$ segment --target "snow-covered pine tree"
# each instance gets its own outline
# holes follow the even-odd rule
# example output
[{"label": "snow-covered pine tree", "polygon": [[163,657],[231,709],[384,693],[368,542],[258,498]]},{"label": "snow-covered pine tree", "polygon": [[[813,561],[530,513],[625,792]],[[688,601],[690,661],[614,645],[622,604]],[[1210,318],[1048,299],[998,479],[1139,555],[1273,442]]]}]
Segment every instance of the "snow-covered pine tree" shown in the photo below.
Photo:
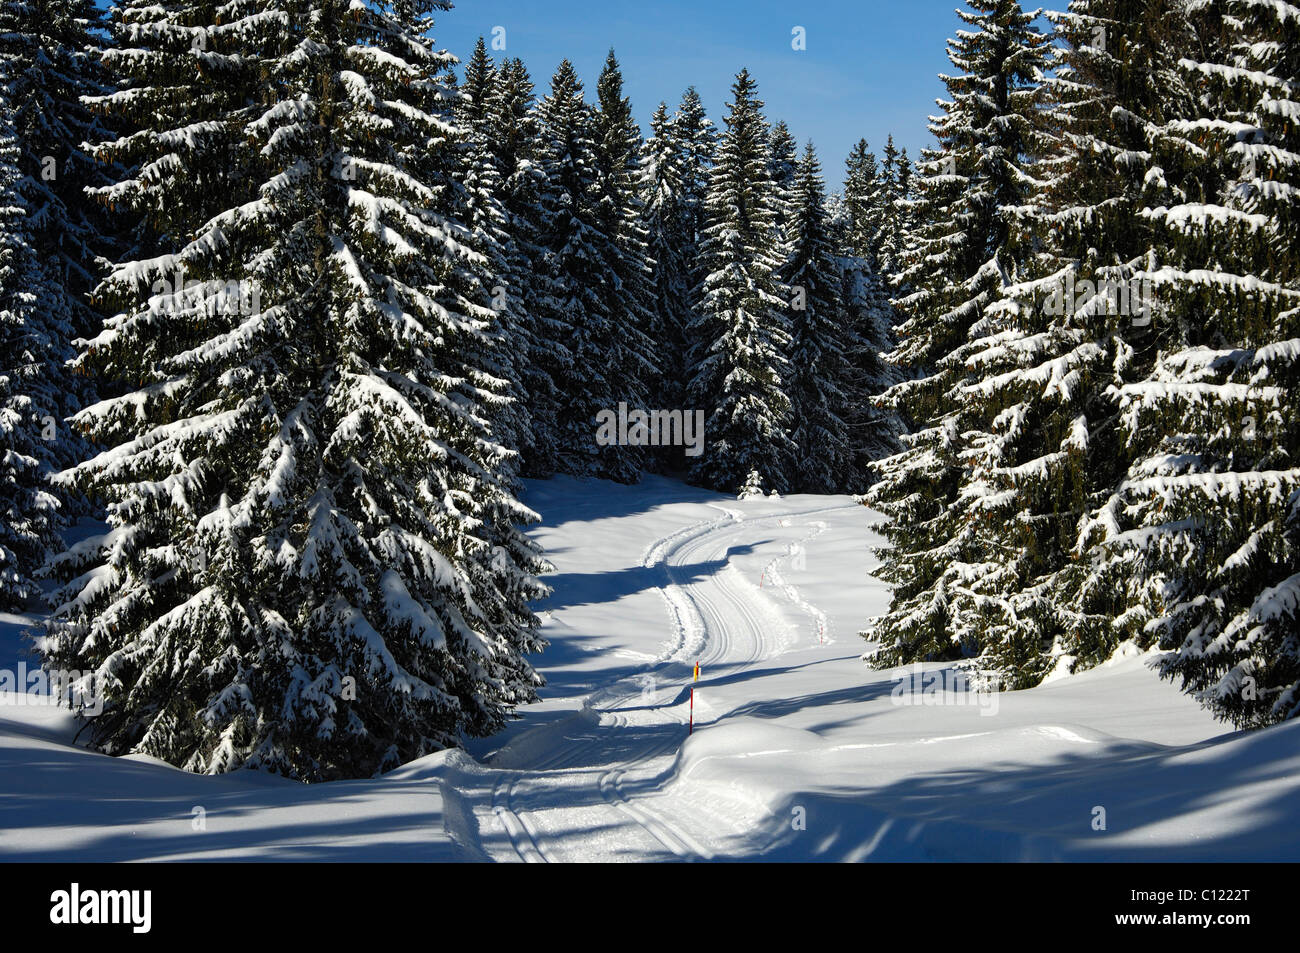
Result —
[{"label": "snow-covered pine tree", "polygon": [[784,246],[789,237],[790,223],[795,213],[798,158],[797,143],[784,120],[778,120],[772,126],[768,135],[769,164],[774,196],[774,226],[777,232],[779,242]]},{"label": "snow-covered pine tree", "polygon": [[970,460],[992,521],[988,545],[1009,571],[990,575],[984,645],[985,665],[1016,687],[1034,683],[1051,671],[1075,671],[1107,659],[1136,623],[1123,594],[1129,579],[1117,577],[1100,584],[1081,526],[1121,479],[1131,451],[1119,428],[1118,387],[1144,376],[1161,348],[1177,340],[1135,278],[1144,265],[1164,255],[1142,205],[1161,191],[1158,154],[1171,154],[1160,124],[1186,112],[1189,88],[1175,67],[1177,57],[1196,41],[1188,30],[1184,4],[1176,2],[1119,3],[1082,1],[1054,18],[1060,40],[1055,68],[1046,83],[1045,126],[1057,130],[1056,147],[1028,173],[1041,184],[1036,201],[1016,211],[1021,231],[1043,251],[1004,291],[1004,300],[990,312],[987,348],[970,347],[966,362],[980,366],[980,382],[969,391],[1000,412],[991,427],[981,422]]},{"label": "snow-covered pine tree", "polygon": [[783,277],[791,295],[788,396],[791,402],[791,437],[797,448],[797,465],[788,483],[803,492],[834,493],[853,482],[846,421],[850,325],[845,320],[840,293],[841,276],[832,245],[821,168],[811,141],[796,166],[788,244],[790,258]]},{"label": "snow-covered pine tree", "polygon": [[657,342],[662,367],[653,396],[656,407],[670,408],[682,406],[686,365],[686,329],[691,323],[692,284],[691,277],[698,251],[683,204],[683,156],[666,103],[660,102],[650,120],[651,136],[646,142],[641,184],[648,257],[652,263],[654,293],[652,319],[648,335]]},{"label": "snow-covered pine tree", "polygon": [[880,227],[880,184],[877,158],[869,148],[867,140],[863,138],[854,145],[846,161],[846,179],[843,193],[846,219],[845,248],[847,253],[864,260],[873,270],[876,266],[875,253],[877,244],[876,237]]},{"label": "snow-covered pine tree", "polygon": [[[102,318],[92,306],[88,295],[105,273],[108,258],[124,250],[126,238],[123,223],[87,195],[84,188],[108,184],[110,169],[94,161],[83,144],[108,138],[109,131],[81,98],[104,93],[108,81],[99,59],[104,44],[103,13],[93,0],[11,0],[0,4],[0,95],[11,109],[19,156],[17,198],[26,212],[26,229],[34,248],[40,286],[30,282],[25,289],[35,295],[29,320],[41,328],[29,340],[43,343],[27,357],[44,363],[41,417],[52,416],[57,423],[46,429],[45,449],[57,470],[85,457],[86,442],[63,421],[96,398],[96,380],[69,372],[67,362],[74,356],[73,339],[97,332]],[[84,510],[85,500],[58,490],[66,518]]]},{"label": "snow-covered pine tree", "polygon": [[871,256],[874,267],[887,283],[895,283],[903,267],[904,251],[910,235],[907,213],[912,173],[912,167],[905,150],[897,149],[890,134],[882,153],[882,158],[875,190],[875,226],[871,248]]},{"label": "snow-covered pine tree", "polygon": [[42,300],[39,306],[71,324],[78,334],[97,332],[101,318],[91,307],[87,296],[103,275],[104,256],[121,250],[111,222],[103,207],[86,196],[84,189],[109,183],[110,170],[95,161],[83,145],[111,137],[102,119],[89,109],[81,98],[105,93],[108,78],[99,60],[104,46],[104,14],[94,0],[11,0],[0,5],[0,76],[4,76],[4,93],[13,110],[22,172],[19,188],[38,255],[49,274],[56,300]]},{"label": "snow-covered pine tree", "polygon": [[692,478],[703,485],[728,490],[740,487],[753,470],[764,485],[786,492],[796,452],[789,435],[790,400],[784,389],[790,374],[786,355],[789,345],[788,298],[776,275],[781,262],[775,229],[777,199],[770,174],[767,128],[753,78],[743,68],[736,78],[708,189],[704,255],[708,269],[691,334],[689,402],[706,413],[706,449],[692,466]]},{"label": "snow-covered pine tree", "polygon": [[[1014,0],[969,0],[970,9],[957,11],[968,27],[949,43],[949,57],[960,73],[942,77],[951,97],[930,127],[941,147],[924,153],[913,211],[920,213],[897,281],[910,291],[895,302],[906,317],[899,330],[901,340],[891,359],[915,375],[889,389],[883,402],[904,412],[916,430],[904,438],[906,450],[878,464],[883,477],[865,497],[890,517],[880,576],[895,585],[890,610],[874,620],[865,637],[877,641],[876,664],[890,665],[983,652],[1005,599],[1020,589],[1022,567],[994,543],[995,522],[1018,511],[1014,497],[991,494],[983,467],[1016,464],[1012,459],[997,461],[988,435],[995,424],[1020,432],[1016,411],[1003,415],[981,380],[992,357],[1014,361],[1015,354],[989,354],[1006,311],[997,307],[1005,285],[1017,280],[1031,252],[1020,240],[1015,213],[1034,192],[1027,168],[1048,41]],[[897,161],[891,142],[886,151],[890,181]]]},{"label": "snow-covered pine tree", "polygon": [[540,125],[535,106],[533,84],[521,59],[505,59],[496,70],[486,107],[483,138],[492,149],[501,184],[499,197],[504,210],[508,260],[505,279],[498,287],[506,293],[506,304],[523,318],[524,339],[512,342],[523,391],[527,396],[530,424],[523,452],[523,474],[545,478],[558,469],[558,421],[560,394],[550,370],[564,371],[571,362],[563,313],[556,305],[555,280],[550,253],[542,245],[545,217],[542,198],[546,191],[546,177],[539,160],[541,144]]},{"label": "snow-covered pine tree", "polygon": [[881,185],[892,192],[896,191],[899,179],[900,171],[899,167],[900,153],[893,140],[892,134],[889,134],[882,151],[880,172],[881,178]]},{"label": "snow-covered pine tree", "polygon": [[694,86],[687,88],[673,120],[673,131],[681,150],[682,178],[682,201],[684,212],[688,217],[692,240],[697,244],[701,241],[705,225],[707,192],[718,139],[717,129],[709,118]]},{"label": "snow-covered pine tree", "polygon": [[[491,352],[483,356],[483,366],[500,380],[500,394],[493,416],[496,442],[521,455],[534,445],[528,395],[524,380],[528,373],[525,366],[535,348],[520,286],[524,280],[517,265],[520,255],[513,238],[508,215],[502,203],[501,164],[492,142],[489,119],[496,86],[496,69],[480,37],[466,69],[457,113],[468,134],[460,144],[463,172],[455,177],[461,184],[459,217],[474,230],[473,246],[485,255],[479,279],[490,290],[491,304],[497,315]],[[513,470],[521,466],[521,456],[513,456],[508,462]]]},{"label": "snow-covered pine tree", "polygon": [[894,455],[903,449],[900,438],[907,428],[896,411],[876,405],[876,399],[900,381],[899,369],[885,358],[896,345],[893,334],[894,311],[877,275],[872,272],[864,259],[851,255],[841,255],[836,258],[839,274],[839,290],[846,330],[846,378],[842,388],[846,394],[844,416],[850,463],[848,469],[851,479],[844,487],[845,492],[861,492],[876,479],[875,462]]},{"label": "snow-covered pine tree", "polygon": [[[960,530],[953,513],[963,473],[960,451],[961,415],[946,404],[947,373],[937,365],[947,349],[955,347],[959,340],[940,322],[927,318],[934,313],[973,324],[970,318],[944,309],[949,293],[941,273],[930,275],[913,267],[909,277],[925,284],[895,303],[905,317],[895,330],[901,341],[887,357],[903,379],[889,388],[877,401],[882,409],[900,415],[909,432],[900,437],[904,449],[876,463],[879,480],[862,499],[890,519],[880,530],[891,545],[878,553],[882,562],[875,575],[891,584],[890,612],[873,620],[863,637],[879,642],[872,663],[883,666],[954,657],[974,652],[977,646],[955,644],[946,575],[949,565],[959,557],[976,560],[978,549],[968,543],[961,551],[953,543]],[[920,165],[921,214],[909,257],[926,244],[942,259],[942,212],[953,205],[955,173],[946,173],[943,152],[937,152]]]},{"label": "snow-covered pine tree", "polygon": [[881,249],[881,255],[884,260],[884,268],[893,269],[894,274],[901,267],[903,252],[913,225],[910,215],[911,205],[913,165],[907,154],[907,149],[903,148],[899,153],[893,183],[893,190],[889,198],[892,217],[893,234],[891,242]]},{"label": "snow-covered pine tree", "polygon": [[459,113],[463,124],[471,128],[486,122],[496,86],[496,72],[495,65],[487,51],[484,39],[480,36],[464,68],[464,78],[459,87],[462,97]]},{"label": "snow-covered pine tree", "polygon": [[739,489],[737,495],[737,499],[741,500],[756,499],[760,499],[764,496],[761,477],[757,470],[751,470],[746,476],[745,481]]},{"label": "snow-covered pine tree", "polygon": [[530,518],[505,487],[505,450],[491,440],[494,381],[472,363],[488,347],[494,316],[474,269],[483,262],[468,226],[452,217],[461,163],[447,74],[453,59],[431,46],[429,13],[449,4],[360,4],[333,0],[292,7],[261,4],[196,19],[190,10],[133,0],[114,14],[119,44],[105,60],[128,84],[101,105],[140,124],[140,132],[97,149],[140,170],[103,194],[142,213],[175,244],[166,255],[116,265],[100,292],[122,309],[87,347],[79,363],[138,388],[82,411],[76,420],[107,449],[60,478],[106,500],[110,532],[69,552],[60,565],[70,574],[45,647],[51,666],[93,671],[105,712],[88,725],[95,745],[110,753],[140,752],[209,774],[252,765],[306,780],[365,776],[500,726],[516,705],[534,698],[537,679],[523,654],[541,647],[528,601],[545,590],[532,574],[544,566],[526,537],[500,517]]},{"label": "snow-covered pine tree", "polygon": [[644,337],[635,313],[622,299],[618,236],[610,233],[595,132],[595,111],[583,100],[583,87],[570,61],[563,61],[553,76],[550,93],[538,105],[542,141],[539,159],[545,178],[541,243],[548,253],[551,285],[547,297],[536,302],[551,330],[566,349],[563,365],[556,360],[546,368],[560,391],[555,448],[560,471],[635,483],[644,461],[644,449],[637,446],[600,446],[597,442],[597,415],[604,410],[616,410],[621,400],[631,407],[644,407],[642,352]]},{"label": "snow-covered pine tree", "polygon": [[[661,356],[667,341],[652,340],[648,333],[655,323],[655,291],[652,259],[648,256],[644,206],[641,191],[641,169],[644,158],[644,143],[630,103],[624,92],[622,72],[612,48],[597,82],[597,101],[593,121],[601,230],[607,237],[608,270],[613,280],[611,287],[617,341],[606,346],[628,407],[648,408],[652,394],[660,390]],[[643,463],[650,457],[650,450],[629,447],[628,460]]]},{"label": "snow-covered pine tree", "polygon": [[708,197],[708,180],[714,167],[714,156],[718,148],[718,130],[705,113],[705,108],[694,86],[689,86],[681,97],[681,102],[672,121],[673,133],[681,147],[681,206],[694,250],[693,290],[698,291],[708,273],[700,249],[705,237],[706,212],[704,207]]},{"label": "snow-covered pine tree", "polygon": [[[479,285],[488,290],[496,321],[483,337],[484,345],[463,356],[486,373],[488,386],[476,389],[488,407],[485,417],[491,424],[490,439],[508,452],[500,457],[507,490],[482,520],[491,544],[483,552],[504,553],[522,566],[540,567],[535,547],[515,529],[517,521],[535,519],[535,514],[520,511],[512,493],[520,488],[515,478],[522,465],[522,455],[537,447],[530,407],[532,401],[525,381],[537,377],[529,363],[537,348],[530,315],[525,311],[529,278],[528,249],[511,230],[511,218],[501,201],[504,160],[494,145],[493,109],[498,100],[498,73],[481,40],[469,61],[458,107],[465,133],[448,154],[450,162],[441,172],[451,184],[449,216],[470,225],[473,234],[468,244],[482,255],[466,263]],[[528,601],[537,595],[532,579],[523,578],[523,588],[511,595]]]},{"label": "snow-covered pine tree", "polygon": [[[666,105],[661,103],[651,118],[652,136],[647,142],[641,179],[648,254],[653,263],[656,317],[653,336],[659,343],[660,369],[657,407],[682,408],[686,399],[688,329],[695,321],[693,309],[702,278],[700,245],[704,226],[704,205],[716,134],[693,87],[687,89],[676,113],[669,118]],[[666,462],[679,464],[680,453],[675,451]]]},{"label": "snow-covered pine tree", "polygon": [[1125,603],[1102,646],[1127,638],[1166,649],[1159,670],[1193,692],[1212,712],[1242,728],[1274,723],[1300,714],[1300,331],[1300,6],[1254,0],[1204,0],[1189,6],[1198,42],[1177,65],[1196,96],[1190,114],[1166,120],[1155,139],[1160,146],[1146,175],[1149,203],[1139,214],[1155,228],[1159,252],[1133,275],[1139,289],[1148,284],[1160,304],[1163,337],[1180,346],[1164,348],[1143,378],[1117,384],[1120,442],[1129,449],[1129,468],[1082,532],[1082,545],[1098,555],[1085,589],[1116,591]]},{"label": "snow-covered pine tree", "polygon": [[703,250],[706,224],[706,204],[710,178],[718,142],[718,132],[713,122],[708,118],[703,104],[694,86],[687,88],[672,121],[673,135],[680,149],[681,183],[679,202],[683,219],[683,260],[688,270],[687,311],[680,356],[681,368],[673,402],[663,405],[667,407],[684,406],[691,369],[688,363],[690,351],[690,328],[696,319],[694,309],[701,299],[703,284],[709,273]]},{"label": "snow-covered pine tree", "polygon": [[19,193],[21,151],[18,145],[13,105],[7,97],[0,99],[0,610],[24,609],[40,590],[33,576],[57,547],[58,503],[45,482],[54,461],[53,440],[46,439],[60,400],[50,358],[67,345],[51,339],[51,328],[44,322],[39,300],[47,288],[46,275],[39,265],[26,211]]},{"label": "snow-covered pine tree", "polygon": [[885,279],[874,270],[872,250],[880,222],[880,186],[877,161],[866,140],[861,138],[848,155],[842,202],[831,223],[840,274],[840,293],[848,335],[846,340],[848,373],[844,386],[846,397],[845,419],[851,458],[852,488],[863,489],[873,478],[873,462],[898,453],[902,448],[898,438],[905,428],[896,411],[875,406],[875,399],[900,380],[898,369],[883,357],[895,347],[893,328],[896,318]]}]

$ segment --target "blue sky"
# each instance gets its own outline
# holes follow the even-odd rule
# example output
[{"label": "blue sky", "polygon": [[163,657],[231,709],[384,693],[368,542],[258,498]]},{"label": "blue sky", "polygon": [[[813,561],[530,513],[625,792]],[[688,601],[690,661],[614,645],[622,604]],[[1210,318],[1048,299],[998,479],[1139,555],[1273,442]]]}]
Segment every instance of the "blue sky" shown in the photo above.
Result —
[{"label": "blue sky", "polygon": [[[919,147],[931,144],[926,118],[937,110],[934,100],[945,92],[936,74],[949,69],[944,43],[960,25],[954,0],[816,0],[806,5],[775,0],[661,0],[655,3],[629,3],[624,0],[461,0],[452,11],[437,15],[433,35],[437,45],[466,60],[479,34],[491,41],[494,27],[505,27],[506,50],[492,55],[521,57],[542,95],[557,64],[566,57],[575,63],[591,100],[608,49],[613,45],[623,69],[626,91],[643,128],[660,99],[675,107],[687,85],[696,85],[712,120],[720,125],[733,76],[744,65],[755,78],[770,121],[785,119],[799,143],[815,141],[831,189],[838,188],[850,147],[864,135],[878,155],[888,133],[914,158]],[[791,46],[793,27],[805,27],[807,49],[795,52]]]}]

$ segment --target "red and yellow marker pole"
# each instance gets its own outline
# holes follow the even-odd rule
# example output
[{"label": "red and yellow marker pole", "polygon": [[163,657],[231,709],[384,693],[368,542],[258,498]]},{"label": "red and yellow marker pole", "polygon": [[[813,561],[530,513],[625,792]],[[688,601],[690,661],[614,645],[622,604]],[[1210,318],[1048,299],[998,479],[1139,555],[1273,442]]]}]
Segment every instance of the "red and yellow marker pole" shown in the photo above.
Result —
[{"label": "red and yellow marker pole", "polygon": [[690,717],[688,731],[688,735],[693,734],[693,713],[694,691],[694,682],[698,681],[700,669],[700,665],[698,661],[694,665],[693,681],[690,698]]}]

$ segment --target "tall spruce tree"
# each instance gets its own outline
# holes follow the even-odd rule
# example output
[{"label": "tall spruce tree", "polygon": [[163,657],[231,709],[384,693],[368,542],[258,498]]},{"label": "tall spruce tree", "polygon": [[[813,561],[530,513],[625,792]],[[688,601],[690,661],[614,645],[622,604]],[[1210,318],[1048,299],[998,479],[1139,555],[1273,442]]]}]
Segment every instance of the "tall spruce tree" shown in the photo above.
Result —
[{"label": "tall spruce tree", "polygon": [[779,120],[772,125],[768,135],[769,164],[774,197],[774,226],[784,251],[788,254],[788,248],[784,247],[788,241],[791,222],[795,213],[796,203],[798,156],[797,142],[784,120]]},{"label": "tall spruce tree", "polygon": [[[0,4],[0,94],[10,110],[18,155],[15,199],[25,211],[25,229],[34,252],[36,272],[26,278],[24,290],[32,295],[25,346],[10,352],[16,362],[31,362],[20,375],[42,422],[42,459],[59,469],[83,458],[88,449],[82,437],[65,423],[67,417],[96,398],[98,381],[88,375],[71,373],[67,363],[74,355],[73,340],[97,332],[102,318],[91,304],[90,293],[105,272],[108,258],[128,247],[124,223],[86,193],[85,188],[108,184],[112,169],[95,161],[84,145],[111,136],[103,120],[82,99],[105,93],[109,79],[102,65],[104,12],[91,0],[11,0]],[[85,512],[87,502],[77,494],[54,488],[65,520]],[[33,390],[35,376],[44,383]]]},{"label": "tall spruce tree", "polygon": [[844,418],[849,457],[848,470],[849,478],[842,488],[847,492],[863,492],[877,477],[875,463],[903,450],[900,438],[907,428],[896,410],[877,405],[877,399],[900,380],[899,368],[886,358],[896,345],[893,327],[896,316],[880,278],[863,258],[850,254],[842,254],[836,257],[845,331],[846,377],[840,388],[844,391]]},{"label": "tall spruce tree", "polygon": [[1161,129],[1166,121],[1187,114],[1192,92],[1175,65],[1182,52],[1195,44],[1182,3],[1154,1],[1143,3],[1080,3],[1056,18],[1060,40],[1056,68],[1046,84],[1046,121],[1057,133],[1056,147],[1031,173],[1040,184],[1039,200],[1017,211],[1022,229],[1043,249],[1035,264],[1007,289],[992,321],[1002,332],[967,360],[980,366],[982,379],[973,393],[1002,411],[993,428],[983,427],[978,454],[971,458],[992,523],[988,546],[1008,569],[986,608],[984,663],[1015,687],[1033,684],[1050,672],[1072,672],[1107,659],[1136,621],[1123,594],[1129,580],[1100,581],[1087,531],[1088,513],[1111,494],[1130,460],[1130,446],[1120,430],[1119,394],[1126,385],[1147,375],[1162,348],[1175,346],[1180,333],[1140,281],[1142,269],[1164,257],[1163,243],[1142,210],[1149,203],[1162,204],[1168,193],[1160,168],[1177,181],[1191,171]]},{"label": "tall spruce tree", "polygon": [[785,388],[788,380],[789,301],[777,275],[782,262],[775,226],[778,199],[771,177],[767,130],[755,83],[745,69],[736,78],[708,189],[704,254],[708,269],[691,334],[691,364],[694,369],[687,393],[692,406],[706,411],[706,446],[692,468],[692,478],[706,486],[728,490],[739,489],[755,472],[764,486],[784,493],[788,488],[796,451],[789,436],[790,404]]},{"label": "tall spruce tree", "polygon": [[895,146],[890,134],[884,147],[876,191],[877,222],[871,249],[872,259],[877,270],[889,280],[893,280],[903,267],[904,250],[908,237],[904,224],[902,203],[907,194],[905,186],[910,179],[910,170],[905,156]]},{"label": "tall spruce tree", "polygon": [[1095,554],[1081,591],[1122,601],[1109,626],[1098,630],[1091,646],[1098,654],[1126,638],[1167,650],[1158,663],[1163,675],[1177,679],[1216,714],[1242,728],[1274,723],[1300,714],[1300,407],[1300,202],[1300,7],[1235,0],[1213,0],[1191,7],[1190,25],[1198,41],[1176,65],[1194,99],[1185,115],[1169,116],[1155,132],[1140,221],[1152,229],[1155,252],[1139,263],[1131,283],[1159,301],[1152,332],[1163,343],[1154,362],[1132,361],[1146,372],[1116,383],[1118,443],[1125,448],[1128,467],[1080,532],[1080,547]]},{"label": "tall spruce tree", "polygon": [[[689,357],[691,342],[689,330],[696,320],[695,307],[702,297],[703,284],[709,273],[703,249],[707,224],[707,195],[718,142],[718,130],[708,117],[703,104],[694,86],[687,88],[672,121],[673,134],[680,148],[681,188],[679,203],[683,218],[681,254],[687,269],[687,306],[692,309],[685,317],[681,356],[683,362]],[[691,375],[688,367],[684,365],[674,391],[676,400],[664,406],[675,407],[686,400],[686,388]]]},{"label": "tall spruce tree", "polygon": [[901,267],[903,252],[914,225],[911,216],[914,166],[907,154],[907,149],[903,148],[899,153],[890,200],[894,229],[892,241],[882,248],[881,255],[884,261],[883,269],[887,269],[890,281]]},{"label": "tall spruce tree", "polygon": [[870,150],[866,139],[860,139],[851,150],[846,162],[846,178],[843,192],[846,218],[845,249],[851,254],[866,261],[871,268],[875,268],[876,237],[880,226],[879,168],[875,154]]},{"label": "tall spruce tree", "polygon": [[460,113],[462,124],[471,128],[486,122],[495,91],[497,75],[495,65],[487,51],[484,39],[480,35],[464,69],[464,78],[459,88],[461,93]]},{"label": "tall spruce tree", "polygon": [[105,500],[111,531],[71,551],[61,564],[70,576],[45,649],[51,666],[91,671],[105,711],[89,725],[94,743],[108,753],[144,752],[200,773],[256,766],[308,781],[370,775],[475,734],[494,732],[539,682],[523,655],[541,647],[528,601],[545,590],[532,574],[544,566],[531,543],[503,517],[529,518],[506,489],[505,450],[491,439],[497,382],[477,364],[490,347],[493,321],[470,228],[456,217],[463,165],[447,76],[452,59],[431,45],[429,14],[447,3],[359,6],[331,1],[224,10],[219,18],[139,1],[118,8],[108,64],[128,85],[100,102],[141,130],[97,150],[140,170],[102,194],[147,216],[173,247],[155,258],[118,263],[99,292],[121,309],[80,356],[81,365],[137,388],[80,412],[76,420],[106,449],[60,478]]},{"label": "tall spruce tree", "polygon": [[[867,636],[878,641],[875,660],[884,665],[978,654],[1002,636],[988,629],[1007,619],[1006,599],[1024,585],[1023,565],[996,544],[989,531],[1002,517],[998,505],[1017,513],[1013,498],[991,492],[989,468],[1006,468],[1003,478],[1014,482],[1019,461],[998,457],[991,430],[1007,425],[1015,436],[1024,412],[1013,409],[1011,395],[994,399],[990,389],[1002,380],[982,381],[1004,328],[1005,310],[998,307],[1006,286],[1020,279],[1031,256],[1015,213],[1034,195],[1033,179],[1028,170],[1047,41],[1015,0],[970,0],[970,10],[958,12],[968,27],[949,43],[949,57],[960,73],[942,77],[951,96],[931,128],[941,148],[924,153],[917,203],[920,217],[897,282],[910,288],[896,303],[906,316],[893,359],[913,375],[886,392],[885,403],[902,411],[916,430],[905,438],[906,450],[878,464],[883,478],[866,497],[890,517],[881,575],[895,586],[890,610],[875,620]],[[887,150],[890,181],[897,161],[891,143]]]},{"label": "tall spruce tree", "polygon": [[541,131],[531,78],[521,59],[505,59],[496,71],[485,108],[483,135],[485,145],[491,148],[500,182],[500,200],[504,214],[506,262],[503,279],[493,287],[504,293],[504,300],[494,293],[494,299],[523,318],[516,327],[523,334],[509,342],[526,399],[529,424],[522,449],[522,473],[539,478],[554,474],[559,467],[558,452],[560,391],[551,373],[568,367],[571,359],[567,345],[566,321],[555,286],[555,273],[550,252],[544,247],[546,175],[541,164]]},{"label": "tall spruce tree", "polygon": [[895,347],[894,326],[898,318],[890,301],[890,282],[879,272],[875,252],[881,221],[882,186],[877,160],[865,139],[858,140],[847,158],[842,206],[832,220],[835,243],[839,249],[840,293],[849,334],[847,341],[846,421],[853,479],[849,488],[864,489],[874,476],[873,462],[894,455],[902,449],[898,437],[906,428],[896,411],[876,406],[875,400],[899,380],[899,369],[884,358]]},{"label": "tall spruce tree", "polygon": [[688,376],[687,352],[698,287],[703,278],[700,246],[704,225],[704,204],[715,135],[694,87],[688,88],[676,113],[671,118],[662,102],[651,118],[652,137],[647,141],[642,177],[643,206],[655,289],[655,337],[662,366],[659,377],[658,406],[668,408],[683,407]]},{"label": "tall spruce tree", "polygon": [[791,293],[791,340],[789,354],[790,375],[786,389],[791,402],[791,437],[797,448],[797,466],[790,482],[803,492],[834,492],[852,482],[852,462],[846,425],[849,336],[852,329],[843,312],[839,268],[833,251],[820,164],[810,141],[796,167],[789,241],[790,260],[783,278]]},{"label": "tall spruce tree", "polygon": [[[622,71],[611,48],[598,81],[594,127],[600,223],[607,238],[608,268],[613,281],[616,341],[607,344],[613,367],[620,373],[624,399],[630,407],[648,407],[650,395],[660,389],[660,358],[665,342],[652,340],[648,334],[654,323],[655,301],[652,262],[648,255],[645,212],[640,185],[644,143],[629,100],[624,94]],[[649,451],[628,454],[629,458],[644,463]]]},{"label": "tall spruce tree", "polygon": [[485,356],[484,368],[498,378],[501,392],[493,416],[497,441],[514,452],[508,464],[515,470],[521,466],[520,456],[534,445],[529,396],[525,382],[528,372],[526,365],[535,349],[521,288],[523,276],[508,214],[502,202],[502,161],[494,148],[490,121],[497,80],[496,70],[481,37],[466,67],[457,114],[468,134],[462,142],[463,187],[456,192],[461,205],[460,216],[474,231],[473,245],[484,254],[480,278],[491,294],[491,305],[497,314],[491,352]]},{"label": "tall spruce tree", "polygon": [[694,87],[688,87],[673,120],[673,130],[681,150],[682,176],[682,203],[692,241],[698,245],[702,237],[706,222],[705,202],[718,139],[716,127],[708,117],[698,93]]},{"label": "tall spruce tree", "polygon": [[596,141],[596,113],[583,99],[583,87],[571,63],[566,60],[556,70],[549,93],[538,106],[542,140],[539,159],[545,177],[541,245],[546,251],[550,285],[547,296],[536,303],[566,351],[549,353],[547,370],[560,392],[555,443],[559,470],[635,483],[644,461],[644,447],[598,444],[598,415],[625,402],[631,407],[644,407],[644,356],[647,350],[636,299],[621,296],[627,265],[621,254],[618,235],[619,217],[610,205],[610,183],[602,177],[603,154]]},{"label": "tall spruce tree", "polygon": [[665,103],[660,102],[650,120],[651,135],[646,144],[641,183],[648,256],[651,262],[654,288],[653,316],[648,335],[657,343],[663,367],[653,394],[657,407],[681,407],[687,342],[686,333],[691,321],[692,288],[691,275],[697,252],[693,233],[688,235],[689,224],[683,198],[684,174],[682,150]]},{"label": "tall spruce tree", "polygon": [[47,290],[47,275],[40,267],[27,212],[19,193],[21,155],[10,100],[0,98],[0,610],[24,609],[40,592],[34,575],[57,547],[58,503],[45,482],[55,460],[52,440],[47,439],[61,397],[50,360],[67,346],[55,337],[65,329],[48,324],[40,299]]},{"label": "tall spruce tree", "polygon": [[84,144],[110,138],[104,122],[82,99],[105,93],[109,79],[99,59],[103,51],[104,14],[92,0],[11,0],[0,5],[0,70],[6,98],[11,105],[20,154],[20,193],[40,260],[49,273],[53,298],[40,301],[39,306],[69,324],[79,335],[96,332],[101,318],[90,306],[88,295],[103,275],[104,255],[122,250],[114,243],[121,239],[102,206],[87,196],[85,188],[108,184],[111,171],[88,154]]}]

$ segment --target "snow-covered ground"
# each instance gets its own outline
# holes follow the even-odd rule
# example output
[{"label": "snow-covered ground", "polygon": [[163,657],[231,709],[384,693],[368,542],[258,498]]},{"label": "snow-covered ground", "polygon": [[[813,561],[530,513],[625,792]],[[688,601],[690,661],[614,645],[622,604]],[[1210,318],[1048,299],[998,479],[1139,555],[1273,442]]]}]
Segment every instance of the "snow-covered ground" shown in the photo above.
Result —
[{"label": "snow-covered ground", "polygon": [[[305,786],[249,772],[214,778],[193,776],[144,758],[109,759],[73,745],[75,727],[65,711],[0,695],[0,858],[49,860],[173,859],[616,860],[723,858],[890,860],[1082,859],[1087,860],[1295,860],[1300,847],[1300,723],[1249,734],[1232,734],[1134,656],[1027,691],[990,696],[965,693],[944,665],[894,672],[868,670],[857,630],[888,601],[887,589],[872,577],[875,514],[843,497],[800,496],[739,501],[651,476],[635,488],[563,478],[529,484],[526,501],[545,518],[534,531],[557,568],[543,616],[551,648],[537,660],[548,681],[542,698],[503,734],[417,761],[376,780]],[[0,616],[0,670],[16,670],[26,617]],[[694,662],[702,666],[694,697],[695,733],[687,736]]]}]

